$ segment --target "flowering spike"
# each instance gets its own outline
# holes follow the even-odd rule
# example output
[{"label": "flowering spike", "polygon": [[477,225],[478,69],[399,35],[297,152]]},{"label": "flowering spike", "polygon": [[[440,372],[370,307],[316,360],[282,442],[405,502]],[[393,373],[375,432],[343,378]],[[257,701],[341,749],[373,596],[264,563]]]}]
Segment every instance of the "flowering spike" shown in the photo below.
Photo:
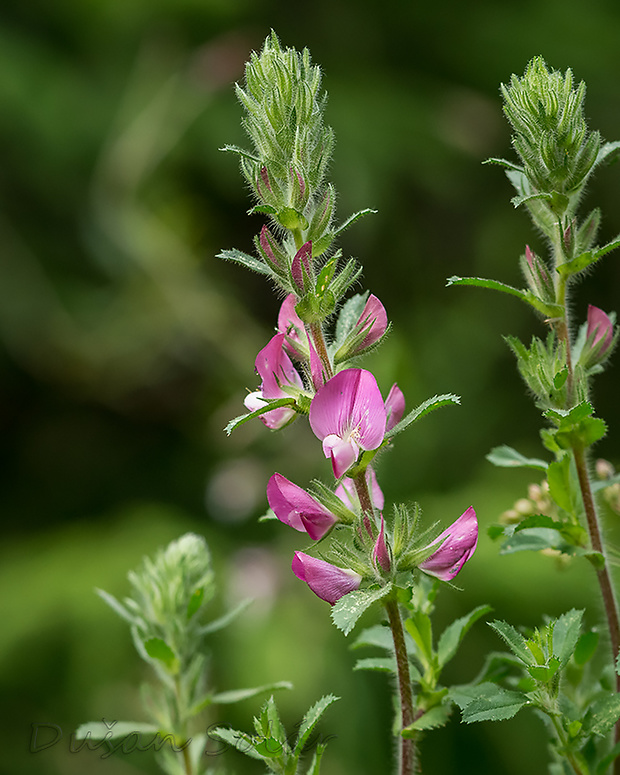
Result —
[{"label": "flowering spike", "polygon": [[352,591],[359,589],[362,580],[362,576],[350,569],[343,569],[324,561],[301,552],[295,552],[292,564],[292,570],[299,579],[307,583],[311,590],[320,598],[333,605],[342,597]]},{"label": "flowering spike", "polygon": [[476,548],[478,536],[478,525],[474,508],[470,506],[455,522],[438,536],[428,548],[433,545],[439,544],[439,548],[419,565],[420,570],[427,574],[445,581],[450,581],[459,573],[465,563],[473,554]]},{"label": "flowering spike", "polygon": [[270,479],[267,488],[267,496],[269,505],[279,520],[301,532],[306,532],[312,540],[318,540],[324,536],[337,521],[337,517],[307,492],[278,473],[274,473]]},{"label": "flowering spike", "polygon": [[331,458],[334,474],[338,479],[354,465],[360,450],[375,450],[382,444],[385,433],[386,423],[386,412],[382,397],[374,377],[370,372],[360,369],[348,369],[340,372],[332,378],[317,392],[312,401],[309,416],[311,428],[315,434],[323,443],[324,456]]},{"label": "flowering spike", "polygon": [[[262,380],[260,389],[246,396],[244,403],[246,407],[252,411],[259,409],[265,404],[265,399],[274,399],[286,397],[303,391],[303,384],[289,357],[283,349],[285,334],[277,334],[270,341],[258,354],[255,363],[255,368]],[[294,418],[296,410],[286,407],[266,411],[260,418],[269,429],[276,430],[282,428]]]}]

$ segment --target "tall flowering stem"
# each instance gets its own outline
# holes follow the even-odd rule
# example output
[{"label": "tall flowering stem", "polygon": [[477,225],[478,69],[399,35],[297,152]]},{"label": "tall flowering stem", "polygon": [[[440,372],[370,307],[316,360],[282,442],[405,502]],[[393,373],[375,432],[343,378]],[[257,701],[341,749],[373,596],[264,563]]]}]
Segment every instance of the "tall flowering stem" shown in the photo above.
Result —
[{"label": "tall flowering stem", "polygon": [[[620,142],[603,143],[598,132],[589,131],[584,114],[585,83],[574,85],[572,72],[550,71],[540,57],[531,60],[522,78],[513,75],[508,85],[502,85],[504,111],[514,131],[512,143],[519,158],[517,163],[500,159],[489,160],[504,167],[516,193],[511,203],[528,211],[538,232],[546,238],[550,255],[548,262],[527,247],[520,263],[528,287],[519,289],[481,278],[451,278],[448,284],[475,285],[515,295],[541,315],[551,329],[545,341],[535,337],[529,348],[514,337],[506,338],[517,359],[518,368],[548,424],[541,432],[544,445],[553,456],[552,462],[530,461],[508,447],[494,449],[489,458],[499,466],[524,465],[546,471],[546,480],[532,492],[547,492],[549,497],[506,512],[496,535],[509,538],[503,546],[510,551],[526,550],[529,536],[546,534],[550,549],[568,556],[585,556],[594,567],[605,612],[613,667],[616,673],[616,693],[605,698],[608,715],[604,723],[598,716],[599,730],[609,731],[615,725],[615,742],[620,743],[620,676],[617,669],[620,641],[618,604],[589,466],[590,448],[606,434],[607,426],[595,413],[590,399],[592,377],[602,371],[617,339],[613,317],[589,304],[586,322],[576,328],[569,316],[571,288],[577,278],[596,265],[603,256],[620,246],[620,236],[601,246],[596,243],[601,214],[597,208],[582,218],[577,213],[584,189],[595,169],[620,154]],[[615,757],[615,774],[620,775],[620,747],[593,764],[587,760],[598,743],[592,729],[596,710],[584,705],[579,735],[571,725],[578,711],[574,708],[572,719],[561,719],[556,696],[554,708],[537,706],[550,716],[557,733],[556,750],[577,772],[606,771]],[[501,633],[518,654],[519,639],[504,626]],[[546,658],[558,660],[549,667],[555,672],[563,666],[556,654]]]},{"label": "tall flowering stem", "polygon": [[[411,619],[403,620],[402,611],[418,592],[420,572],[452,580],[474,551],[478,531],[469,518],[467,534],[457,522],[432,543],[421,548],[416,532],[419,509],[394,506],[394,517],[384,515],[385,498],[378,484],[374,461],[397,434],[434,409],[460,402],[452,393],[431,398],[404,417],[405,397],[395,383],[385,398],[372,371],[359,367],[357,360],[380,344],[390,326],[382,301],[368,292],[344,298],[362,271],[353,259],[345,260],[333,244],[342,231],[369,210],[357,212],[338,227],[333,222],[335,191],[325,178],[334,136],[323,122],[324,96],[319,93],[320,73],[306,50],[283,49],[274,33],[247,64],[245,84],[236,91],[246,111],[245,127],[253,144],[252,151],[226,147],[240,156],[242,171],[257,200],[251,212],[271,219],[255,239],[256,258],[233,248],[219,255],[267,276],[285,296],[278,318],[278,332],[260,353],[255,365],[262,384],[244,400],[250,412],[231,421],[226,431],[259,417],[270,430],[279,431],[299,417],[306,418],[334,475],[330,485],[314,481],[307,490],[275,472],[267,485],[268,504],[278,520],[316,542],[317,550],[295,552],[290,569],[316,596],[330,605],[333,623],[348,635],[363,612],[372,606],[387,614],[393,645],[386,657],[396,675],[401,718],[398,722],[399,775],[412,775],[417,769],[417,741],[420,731],[447,723],[452,703],[445,689],[437,688],[442,659],[432,653],[432,644],[422,643],[416,652],[414,630],[418,624],[430,632],[430,611],[410,607]],[[432,710],[428,724],[413,728],[417,718]],[[421,685],[414,706],[413,674]],[[452,639],[455,649],[466,630],[465,626]],[[417,659],[421,667],[414,675],[409,661]],[[443,649],[444,660],[454,654]]]}]

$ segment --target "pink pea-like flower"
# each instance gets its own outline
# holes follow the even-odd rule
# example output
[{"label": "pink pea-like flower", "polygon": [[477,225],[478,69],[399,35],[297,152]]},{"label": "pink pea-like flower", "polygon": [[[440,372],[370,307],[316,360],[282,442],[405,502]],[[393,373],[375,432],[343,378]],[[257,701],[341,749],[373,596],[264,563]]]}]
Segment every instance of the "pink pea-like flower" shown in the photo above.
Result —
[{"label": "pink pea-like flower", "polygon": [[[255,363],[255,368],[262,380],[260,389],[246,396],[244,404],[251,412],[260,409],[266,404],[265,399],[276,399],[290,396],[303,388],[302,380],[283,348],[285,338],[285,334],[277,334],[270,341],[258,354]],[[265,411],[260,418],[268,428],[274,430],[282,428],[295,416],[295,410],[287,406]]]},{"label": "pink pea-like flower", "polygon": [[280,521],[301,532],[306,532],[312,540],[317,540],[323,537],[337,521],[337,517],[305,490],[291,482],[279,473],[274,473],[269,480],[267,487],[267,496],[270,507]]},{"label": "pink pea-like flower", "polygon": [[378,341],[384,335],[387,328],[387,313],[381,301],[371,293],[356,324],[356,330],[362,331],[366,331],[366,336],[358,346],[354,352],[360,352]]},{"label": "pink pea-like flower", "polygon": [[385,401],[385,406],[387,418],[386,427],[386,431],[389,431],[396,426],[403,416],[405,408],[405,399],[404,395],[396,383],[394,383]]},{"label": "pink pea-like flower", "polygon": [[587,316],[587,339],[592,341],[592,348],[599,346],[598,358],[601,359],[606,356],[612,343],[613,337],[613,326],[610,318],[603,310],[589,304]]},{"label": "pink pea-like flower", "polygon": [[428,548],[432,545],[439,544],[439,548],[418,566],[421,571],[445,581],[450,581],[459,573],[465,563],[473,554],[476,548],[478,537],[478,525],[476,515],[473,507],[469,507],[455,522],[438,536]]},{"label": "pink pea-like flower", "polygon": [[307,338],[304,325],[295,309],[297,298],[293,293],[287,295],[281,305],[278,316],[278,331],[283,334],[286,334],[285,348],[291,356],[300,360],[308,357],[307,348]]},{"label": "pink pea-like flower", "polygon": [[334,474],[339,479],[354,465],[360,450],[373,450],[378,448],[383,441],[386,427],[386,413],[385,406],[374,376],[370,372],[360,369],[347,369],[338,373],[321,387],[312,400],[309,415],[310,425],[316,436],[322,441],[325,457],[331,458]]},{"label": "pink pea-like flower", "polygon": [[359,588],[363,577],[351,569],[340,568],[320,559],[313,557],[302,552],[295,552],[292,564],[292,570],[299,579],[305,582],[318,597],[333,605],[343,596]]},{"label": "pink pea-like flower", "polygon": [[381,515],[380,531],[374,546],[372,556],[375,567],[382,570],[387,573],[390,571],[391,565],[391,561],[390,554],[385,541],[385,527],[383,515]]}]

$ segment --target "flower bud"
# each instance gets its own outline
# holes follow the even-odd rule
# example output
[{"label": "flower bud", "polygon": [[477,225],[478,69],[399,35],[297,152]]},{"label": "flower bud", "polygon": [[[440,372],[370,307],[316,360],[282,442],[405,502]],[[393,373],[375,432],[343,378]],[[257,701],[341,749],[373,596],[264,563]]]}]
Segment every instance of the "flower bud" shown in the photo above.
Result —
[{"label": "flower bud", "polygon": [[521,268],[527,284],[536,297],[545,302],[552,303],[555,301],[555,291],[552,279],[544,262],[526,245],[525,255],[521,259]]},{"label": "flower bud", "polygon": [[612,321],[608,315],[600,309],[589,304],[587,316],[586,341],[581,352],[579,360],[583,367],[588,370],[602,363],[609,357],[615,343],[614,329]]}]

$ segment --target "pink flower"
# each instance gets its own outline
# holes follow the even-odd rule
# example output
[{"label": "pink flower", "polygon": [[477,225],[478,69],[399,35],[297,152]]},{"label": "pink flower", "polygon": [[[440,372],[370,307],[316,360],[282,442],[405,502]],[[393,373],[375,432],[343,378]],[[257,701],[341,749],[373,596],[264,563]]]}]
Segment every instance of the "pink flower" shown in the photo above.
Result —
[{"label": "pink flower", "polygon": [[307,337],[304,325],[301,319],[295,309],[297,299],[295,295],[291,293],[286,296],[280,308],[278,316],[278,331],[286,335],[285,348],[292,357],[302,360],[308,357]]},{"label": "pink flower", "polygon": [[[266,403],[265,399],[276,399],[290,396],[304,389],[301,378],[283,348],[285,334],[277,334],[270,341],[258,354],[255,363],[255,368],[262,380],[259,390],[249,394],[244,401],[245,406],[252,412],[263,407]],[[281,428],[293,419],[296,410],[288,407],[280,407],[275,409],[266,411],[260,418],[268,428],[275,430]]]},{"label": "pink flower", "polygon": [[291,263],[291,277],[296,287],[302,295],[309,289],[305,288],[307,284],[306,280],[310,280],[311,276],[310,264],[312,257],[312,241],[307,242],[298,250]]},{"label": "pink flower", "polygon": [[[353,511],[359,510],[359,500],[353,479],[348,477],[344,477],[336,489],[335,494],[347,507]],[[373,468],[369,465],[366,470],[365,476],[373,505],[380,511],[384,508],[384,497]]]},{"label": "pink flower", "polygon": [[440,544],[439,548],[425,560],[418,567],[427,574],[438,578],[444,581],[450,581],[459,573],[465,563],[473,554],[477,545],[478,533],[478,525],[474,508],[470,506],[455,522],[437,537],[428,548],[435,544]]},{"label": "pink flower", "polygon": [[301,552],[296,552],[292,564],[292,570],[299,579],[307,583],[311,590],[320,598],[333,605],[346,594],[359,588],[362,580],[362,576],[350,569],[343,569],[324,561]]},{"label": "pink flower", "polygon": [[269,480],[267,487],[267,496],[270,507],[280,521],[301,532],[306,532],[312,540],[317,540],[323,537],[335,523],[338,520],[336,516],[307,492],[278,473],[274,473]]},{"label": "pink flower", "polygon": [[587,339],[592,338],[592,347],[596,347],[601,342],[599,355],[600,359],[606,355],[612,343],[613,335],[613,325],[608,315],[600,309],[589,304],[587,318]]},{"label": "pink flower", "polygon": [[387,313],[381,301],[375,296],[371,294],[368,299],[362,312],[355,326],[355,330],[359,332],[366,331],[366,336],[362,341],[355,349],[353,354],[358,353],[376,343],[384,334],[387,328]]},{"label": "pink flower", "polygon": [[589,305],[587,314],[586,337],[579,359],[583,367],[588,370],[602,363],[611,353],[614,343],[614,327],[611,319],[605,312],[593,305]]},{"label": "pink flower", "polygon": [[385,537],[385,528],[383,515],[381,515],[380,531],[374,546],[372,556],[375,567],[382,570],[387,573],[390,571],[391,565],[391,561],[389,551],[386,544]]},{"label": "pink flower", "polygon": [[405,408],[405,400],[404,395],[396,383],[394,383],[385,401],[385,407],[387,416],[386,431],[389,431],[396,426],[403,416]]},{"label": "pink flower", "polygon": [[386,423],[386,412],[383,400],[375,379],[370,372],[360,369],[348,369],[340,372],[328,381],[315,395],[310,406],[309,419],[311,427],[316,436],[322,441],[325,457],[331,458],[334,474],[338,479],[351,468],[357,459],[360,450],[375,450],[382,444],[385,433]]}]

